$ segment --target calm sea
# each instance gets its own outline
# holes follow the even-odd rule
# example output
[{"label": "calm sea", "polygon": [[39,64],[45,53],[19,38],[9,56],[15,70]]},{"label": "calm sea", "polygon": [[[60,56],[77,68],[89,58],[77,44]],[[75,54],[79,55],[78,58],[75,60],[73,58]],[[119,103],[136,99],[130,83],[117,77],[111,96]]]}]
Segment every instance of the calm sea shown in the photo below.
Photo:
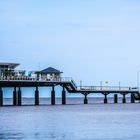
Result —
[{"label": "calm sea", "polygon": [[[23,104],[28,104],[28,106],[24,105],[19,107],[9,106],[0,107],[0,140],[140,140],[140,103],[130,104],[131,103],[124,104],[118,103],[120,104],[113,104],[111,99],[109,104],[103,104],[103,99],[100,98],[90,99],[90,104],[86,105],[83,104],[83,98],[77,98],[75,99],[71,98],[67,99],[68,105],[60,105],[61,101],[60,99],[57,99],[57,105],[53,106],[49,105],[51,100],[43,98],[40,100],[41,104],[40,106],[33,106],[34,100],[32,99],[28,99],[24,98]],[[12,99],[5,99],[4,101],[7,105],[12,103]]]}]

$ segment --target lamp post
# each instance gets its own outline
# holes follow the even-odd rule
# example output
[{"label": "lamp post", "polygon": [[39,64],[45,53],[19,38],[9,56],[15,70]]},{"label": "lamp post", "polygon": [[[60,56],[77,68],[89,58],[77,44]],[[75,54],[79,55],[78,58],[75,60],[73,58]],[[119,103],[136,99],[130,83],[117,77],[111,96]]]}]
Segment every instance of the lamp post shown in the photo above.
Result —
[{"label": "lamp post", "polygon": [[80,80],[80,90],[82,87],[82,80]]},{"label": "lamp post", "polygon": [[102,81],[100,81],[100,90],[102,90]]},{"label": "lamp post", "polygon": [[106,81],[105,80],[106,88],[108,91],[110,88],[108,83],[110,82]]},{"label": "lamp post", "polygon": [[139,70],[137,70],[137,86],[139,92]]},{"label": "lamp post", "polygon": [[121,90],[121,82],[119,80],[119,90]]}]

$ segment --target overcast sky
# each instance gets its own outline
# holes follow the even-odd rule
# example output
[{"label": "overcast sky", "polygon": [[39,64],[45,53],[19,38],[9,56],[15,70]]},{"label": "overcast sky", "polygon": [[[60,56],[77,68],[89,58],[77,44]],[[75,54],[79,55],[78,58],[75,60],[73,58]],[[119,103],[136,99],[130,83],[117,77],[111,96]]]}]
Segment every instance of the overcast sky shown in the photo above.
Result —
[{"label": "overcast sky", "polygon": [[43,69],[51,66],[64,72],[64,76],[69,76],[74,78],[74,80],[78,83],[81,79],[85,85],[99,85],[100,81],[109,81],[108,85],[117,85],[120,80],[122,85],[137,85],[137,71],[140,70],[140,0],[64,0],[0,0],[0,62],[16,62],[21,63],[20,69],[34,70],[37,69]]}]

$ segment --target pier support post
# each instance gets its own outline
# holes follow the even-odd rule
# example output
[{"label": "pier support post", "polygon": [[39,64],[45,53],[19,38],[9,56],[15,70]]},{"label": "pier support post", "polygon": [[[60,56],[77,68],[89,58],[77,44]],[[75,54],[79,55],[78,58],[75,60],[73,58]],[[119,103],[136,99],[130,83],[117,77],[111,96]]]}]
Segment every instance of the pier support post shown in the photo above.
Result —
[{"label": "pier support post", "polygon": [[55,105],[55,92],[54,85],[52,86],[51,97],[51,104],[54,105]]},{"label": "pier support post", "polygon": [[114,94],[114,103],[118,103],[118,94]]},{"label": "pier support post", "polygon": [[131,93],[131,103],[135,103],[134,93]]},{"label": "pier support post", "polygon": [[88,95],[86,92],[84,95],[85,96],[84,99],[84,104],[88,104],[87,94]]},{"label": "pier support post", "polygon": [[19,86],[18,91],[18,106],[21,106],[21,101],[22,99],[21,94],[21,90]]},{"label": "pier support post", "polygon": [[63,85],[62,96],[62,104],[65,105],[66,103],[66,94],[65,87]]},{"label": "pier support post", "polygon": [[13,105],[16,106],[17,104],[17,94],[16,87],[14,87],[13,96]]},{"label": "pier support post", "polygon": [[1,86],[0,89],[0,106],[3,106],[3,92]]},{"label": "pier support post", "polygon": [[36,86],[35,95],[35,105],[39,105],[39,93],[38,86]]},{"label": "pier support post", "polygon": [[122,103],[126,103],[126,99],[125,95],[127,94],[123,93],[122,96],[123,94]]},{"label": "pier support post", "polygon": [[109,94],[105,93],[104,94],[105,98],[104,99],[104,103],[107,104],[108,100],[107,99],[107,95]]}]

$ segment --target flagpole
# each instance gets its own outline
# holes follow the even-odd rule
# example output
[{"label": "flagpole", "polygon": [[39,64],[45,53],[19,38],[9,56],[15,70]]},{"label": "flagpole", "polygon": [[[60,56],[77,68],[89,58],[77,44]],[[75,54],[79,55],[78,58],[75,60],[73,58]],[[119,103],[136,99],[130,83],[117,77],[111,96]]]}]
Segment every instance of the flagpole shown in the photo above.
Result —
[{"label": "flagpole", "polygon": [[102,81],[100,81],[100,90],[102,90]]}]

